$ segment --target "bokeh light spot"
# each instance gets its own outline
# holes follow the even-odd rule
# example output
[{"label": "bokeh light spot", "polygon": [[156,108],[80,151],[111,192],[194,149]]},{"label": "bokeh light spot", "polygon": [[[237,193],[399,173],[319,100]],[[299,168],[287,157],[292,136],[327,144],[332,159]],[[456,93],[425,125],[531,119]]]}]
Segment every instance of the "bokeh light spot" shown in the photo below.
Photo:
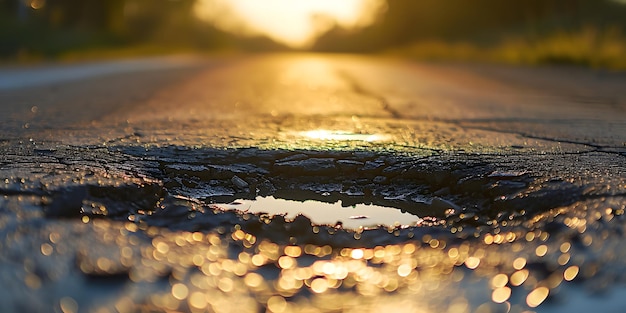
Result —
[{"label": "bokeh light spot", "polygon": [[311,282],[311,288],[313,292],[318,293],[322,293],[324,292],[329,288],[327,280],[322,278],[317,278]]},{"label": "bokeh light spot", "polygon": [[172,294],[176,299],[181,300],[187,298],[189,292],[187,286],[183,284],[179,283],[172,285]]},{"label": "bokeh light spot", "polygon": [[480,258],[474,257],[470,257],[466,259],[465,264],[467,268],[471,269],[475,269],[479,266],[480,262]]},{"label": "bokeh light spot", "polygon": [[511,289],[508,287],[502,287],[494,290],[492,294],[492,301],[496,303],[502,303],[506,301],[510,298],[511,294]]},{"label": "bokeh light spot", "polygon": [[575,279],[579,272],[579,267],[577,266],[569,266],[564,272],[564,278],[566,281],[570,281],[574,279]]},{"label": "bokeh light spot", "polygon": [[529,293],[526,299],[527,304],[528,306],[533,308],[539,306],[548,297],[549,293],[549,289],[546,287],[538,287]]}]

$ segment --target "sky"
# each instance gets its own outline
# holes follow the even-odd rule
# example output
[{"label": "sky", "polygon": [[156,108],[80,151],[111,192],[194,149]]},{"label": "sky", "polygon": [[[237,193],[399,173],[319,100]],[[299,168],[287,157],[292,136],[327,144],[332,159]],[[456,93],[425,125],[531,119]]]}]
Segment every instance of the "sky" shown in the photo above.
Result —
[{"label": "sky", "polygon": [[265,35],[276,41],[294,48],[306,48],[313,44],[316,38],[336,25],[348,29],[352,29],[366,26],[374,22],[379,14],[386,9],[386,0],[266,0],[262,1],[254,0],[200,0],[196,2],[195,13],[200,18],[211,22],[217,27],[227,31],[245,35]]}]

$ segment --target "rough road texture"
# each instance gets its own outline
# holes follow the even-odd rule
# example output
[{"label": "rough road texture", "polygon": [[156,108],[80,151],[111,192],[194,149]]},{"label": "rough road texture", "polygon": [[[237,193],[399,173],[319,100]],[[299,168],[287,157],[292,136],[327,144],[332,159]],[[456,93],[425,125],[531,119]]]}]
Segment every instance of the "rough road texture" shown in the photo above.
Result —
[{"label": "rough road texture", "polygon": [[[480,66],[419,65],[408,62],[351,56],[299,55],[268,55],[253,57],[188,61],[160,66],[127,66],[122,70],[51,83],[22,76],[20,85],[0,90],[0,280],[5,290],[0,296],[2,312],[293,312],[461,312],[586,311],[621,312],[625,282],[626,120],[625,74],[572,69],[527,69]],[[287,222],[283,217],[225,212],[216,203],[268,195],[289,200],[376,204],[393,207],[422,217],[425,222],[418,226],[347,231],[334,225],[313,225],[304,215]],[[323,128],[337,137],[314,136]]]}]

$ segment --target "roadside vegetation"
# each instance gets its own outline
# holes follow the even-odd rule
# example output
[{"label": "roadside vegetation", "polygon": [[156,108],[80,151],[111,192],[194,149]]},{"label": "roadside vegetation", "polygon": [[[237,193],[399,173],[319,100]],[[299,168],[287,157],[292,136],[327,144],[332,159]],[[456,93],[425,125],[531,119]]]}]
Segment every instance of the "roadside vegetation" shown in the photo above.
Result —
[{"label": "roadside vegetation", "polygon": [[195,0],[0,0],[0,60],[7,62],[32,62],[52,60],[67,60],[157,55],[186,52],[215,52],[241,50],[263,50],[280,49],[281,46],[265,38],[239,38],[219,30],[209,23],[194,18],[193,11]]},{"label": "roadside vegetation", "polygon": [[[626,70],[626,0],[527,0],[523,1],[473,0],[387,0],[387,9],[381,13],[377,23],[359,30],[347,30],[337,26],[321,36],[310,50],[322,52],[383,53],[422,60],[477,62],[492,62],[525,65],[567,65]],[[28,62],[46,60],[66,60],[191,52],[271,51],[290,49],[265,37],[242,37],[219,30],[210,23],[195,18],[193,12],[195,0],[0,0],[0,62]]]},{"label": "roadside vegetation", "polygon": [[518,37],[506,38],[497,43],[483,44],[470,41],[459,41],[425,40],[387,50],[386,53],[393,56],[398,56],[430,61],[448,61],[469,62],[500,63],[516,65],[566,65],[617,70],[626,70],[626,38],[618,29],[602,30],[593,27],[590,27],[575,31],[561,31],[535,38]]},{"label": "roadside vegetation", "polygon": [[432,0],[388,0],[388,8],[378,23],[357,33],[345,31],[337,28],[318,39],[315,49],[321,51],[384,51],[392,54],[421,60],[482,62],[524,65],[569,65],[611,69],[626,69],[626,0],[536,0],[514,1],[488,0],[465,1],[461,0],[438,1]]}]

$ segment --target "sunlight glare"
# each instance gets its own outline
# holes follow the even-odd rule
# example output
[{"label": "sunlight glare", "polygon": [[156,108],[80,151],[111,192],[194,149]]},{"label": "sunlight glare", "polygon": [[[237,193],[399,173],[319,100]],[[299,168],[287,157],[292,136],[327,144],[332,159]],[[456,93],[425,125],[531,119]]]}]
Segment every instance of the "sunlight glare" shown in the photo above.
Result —
[{"label": "sunlight glare", "polygon": [[266,0],[262,1],[254,0],[198,0],[195,6],[195,13],[201,19],[212,22],[217,27],[227,31],[247,35],[264,35],[295,48],[304,48],[311,45],[318,36],[331,29],[336,25],[345,29],[364,27],[373,23],[381,11],[386,8],[386,0]]}]

